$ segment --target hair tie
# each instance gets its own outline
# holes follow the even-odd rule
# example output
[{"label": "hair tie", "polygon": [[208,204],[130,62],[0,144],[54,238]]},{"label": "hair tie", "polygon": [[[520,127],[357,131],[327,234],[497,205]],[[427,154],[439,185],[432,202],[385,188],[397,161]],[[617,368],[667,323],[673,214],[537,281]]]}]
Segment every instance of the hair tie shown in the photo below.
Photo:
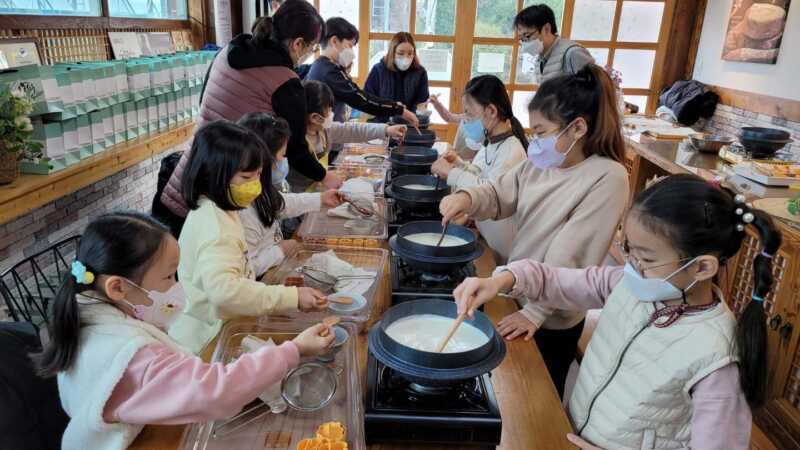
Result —
[{"label": "hair tie", "polygon": [[71,275],[75,278],[77,282],[81,284],[88,285],[92,284],[95,279],[95,277],[93,273],[87,270],[85,265],[79,261],[75,260],[72,264],[71,269]]},{"label": "hair tie", "polygon": [[751,297],[751,298],[753,301],[762,302],[762,303],[764,302],[764,298],[755,294],[754,293]]},{"label": "hair tie", "polygon": [[763,251],[759,254],[764,257],[771,260],[772,258],[773,260],[774,255],[772,255],[766,252],[767,251]]}]

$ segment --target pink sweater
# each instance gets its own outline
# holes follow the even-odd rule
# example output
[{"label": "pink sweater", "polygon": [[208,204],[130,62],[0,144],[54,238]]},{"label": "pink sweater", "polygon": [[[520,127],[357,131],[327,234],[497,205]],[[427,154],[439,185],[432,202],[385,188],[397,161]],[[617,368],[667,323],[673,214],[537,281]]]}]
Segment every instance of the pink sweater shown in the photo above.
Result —
[{"label": "pink sweater", "polygon": [[199,357],[176,353],[163,344],[153,344],[143,347],[135,354],[104,408],[103,417],[107,423],[121,422],[131,424],[181,424],[221,419],[234,415],[271,385],[281,380],[299,361],[299,351],[294,343],[288,342],[276,347],[266,347],[252,353],[244,354],[231,364],[205,363]]},{"label": "pink sweater", "polygon": [[[752,419],[750,410],[740,386],[738,366],[734,363],[713,372],[695,384],[691,389],[692,401],[692,412],[690,449],[715,450],[745,450],[749,448]],[[540,301],[551,306],[572,311],[583,311],[603,307],[606,299],[623,276],[623,266],[590,267],[585,269],[555,268],[542,263],[527,259],[514,262],[497,270],[509,270],[517,279],[511,293],[524,293],[530,301]]]}]

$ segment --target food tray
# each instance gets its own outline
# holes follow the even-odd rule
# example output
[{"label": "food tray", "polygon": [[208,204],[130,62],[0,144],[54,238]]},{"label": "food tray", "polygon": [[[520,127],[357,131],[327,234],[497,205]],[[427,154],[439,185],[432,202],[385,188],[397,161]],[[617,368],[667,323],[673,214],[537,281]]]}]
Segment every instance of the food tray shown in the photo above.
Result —
[{"label": "food tray", "polygon": [[346,155],[361,155],[369,153],[372,153],[384,155],[388,155],[388,146],[384,143],[380,144],[360,143],[349,143],[343,145],[343,149],[340,151],[339,156]]},{"label": "food tray", "polygon": [[378,216],[373,219],[349,219],[328,215],[328,208],[323,208],[319,211],[309,212],[304,218],[297,233],[302,240],[319,244],[334,244],[329,238],[335,238],[340,242],[336,245],[359,247],[379,247],[381,241],[388,239],[388,229],[386,201],[384,197],[374,197]]},{"label": "food tray", "polygon": [[750,163],[743,163],[735,165],[734,169],[735,173],[750,180],[769,186],[791,186],[796,184],[800,184],[800,178],[796,177],[787,177],[769,176],[754,169]]},{"label": "food tray", "polygon": [[[281,314],[281,316],[306,320],[318,321],[333,314],[341,316],[343,320],[353,321],[361,325],[370,319],[375,299],[383,283],[383,273],[388,257],[388,253],[386,249],[334,247],[333,249],[337,257],[359,268],[376,273],[375,279],[370,287],[363,295],[366,300],[366,306],[357,311],[350,313],[340,313],[330,310],[322,312],[307,313],[295,312]],[[330,251],[331,247],[320,245],[313,245],[303,242],[298,247],[297,251],[287,258],[277,267],[269,269],[261,280],[268,284],[286,284],[286,279],[290,278],[290,284],[295,284],[294,281],[302,278],[304,286],[319,288],[314,281],[295,270],[304,265],[311,257],[315,253]]]},{"label": "food tray", "polygon": [[[316,428],[323,423],[333,421],[341,422],[346,428],[348,448],[352,450],[365,450],[363,419],[363,405],[357,358],[356,340],[357,330],[355,324],[343,322],[338,325],[347,329],[351,337],[328,366],[338,373],[336,391],[332,400],[320,410],[312,412],[302,412],[289,408],[284,413],[274,414],[268,412],[256,420],[256,414],[248,414],[245,418],[237,420],[237,424],[245,422],[251,417],[254,421],[222,437],[213,437],[214,426],[222,424],[227,420],[191,424],[185,428],[179,450],[246,450],[257,449],[294,450],[300,440],[315,437]],[[212,361],[229,363],[242,354],[241,343],[244,336],[251,335],[264,340],[272,338],[276,344],[292,339],[303,329],[313,324],[313,322],[294,322],[275,320],[260,323],[255,317],[227,322],[221,331]],[[245,410],[262,402],[257,400],[244,408]],[[313,358],[302,358],[301,363],[313,361]],[[258,412],[269,411],[265,404]]]}]

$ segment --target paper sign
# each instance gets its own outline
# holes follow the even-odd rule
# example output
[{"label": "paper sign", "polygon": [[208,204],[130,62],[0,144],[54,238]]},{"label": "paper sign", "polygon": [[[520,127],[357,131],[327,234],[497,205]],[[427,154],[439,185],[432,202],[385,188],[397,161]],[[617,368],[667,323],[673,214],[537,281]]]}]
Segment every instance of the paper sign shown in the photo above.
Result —
[{"label": "paper sign", "polygon": [[142,56],[142,50],[136,33],[132,32],[110,32],[108,33],[115,59],[120,60],[139,57]]},{"label": "paper sign", "polygon": [[504,72],[505,64],[505,54],[501,53],[492,53],[482,52],[478,54],[478,72],[483,73],[500,73]]},{"label": "paper sign", "polygon": [[444,73],[449,75],[450,51],[443,49],[418,49],[419,60],[428,72]]},{"label": "paper sign", "polygon": [[4,56],[8,68],[18,67],[28,65],[41,65],[35,41],[27,42],[12,39],[7,42],[0,40],[0,51]]},{"label": "paper sign", "polygon": [[138,39],[144,56],[154,56],[166,54],[171,54],[175,53],[171,38],[171,34],[168,32],[158,32],[156,33],[138,33]]}]

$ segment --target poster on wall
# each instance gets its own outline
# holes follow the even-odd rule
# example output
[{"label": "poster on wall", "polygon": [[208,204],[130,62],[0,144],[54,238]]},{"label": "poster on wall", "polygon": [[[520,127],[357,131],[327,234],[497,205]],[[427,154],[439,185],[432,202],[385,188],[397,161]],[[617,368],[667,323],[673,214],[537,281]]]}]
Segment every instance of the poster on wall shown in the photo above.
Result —
[{"label": "poster on wall", "polygon": [[0,41],[0,50],[3,54],[4,60],[6,64],[9,68],[14,67],[18,67],[28,65],[41,65],[37,49],[35,40],[31,38],[21,38],[19,39],[4,39]]},{"label": "poster on wall", "polygon": [[726,34],[722,55],[723,60],[767,64],[775,64],[777,60],[788,13],[790,0],[734,0]]}]

